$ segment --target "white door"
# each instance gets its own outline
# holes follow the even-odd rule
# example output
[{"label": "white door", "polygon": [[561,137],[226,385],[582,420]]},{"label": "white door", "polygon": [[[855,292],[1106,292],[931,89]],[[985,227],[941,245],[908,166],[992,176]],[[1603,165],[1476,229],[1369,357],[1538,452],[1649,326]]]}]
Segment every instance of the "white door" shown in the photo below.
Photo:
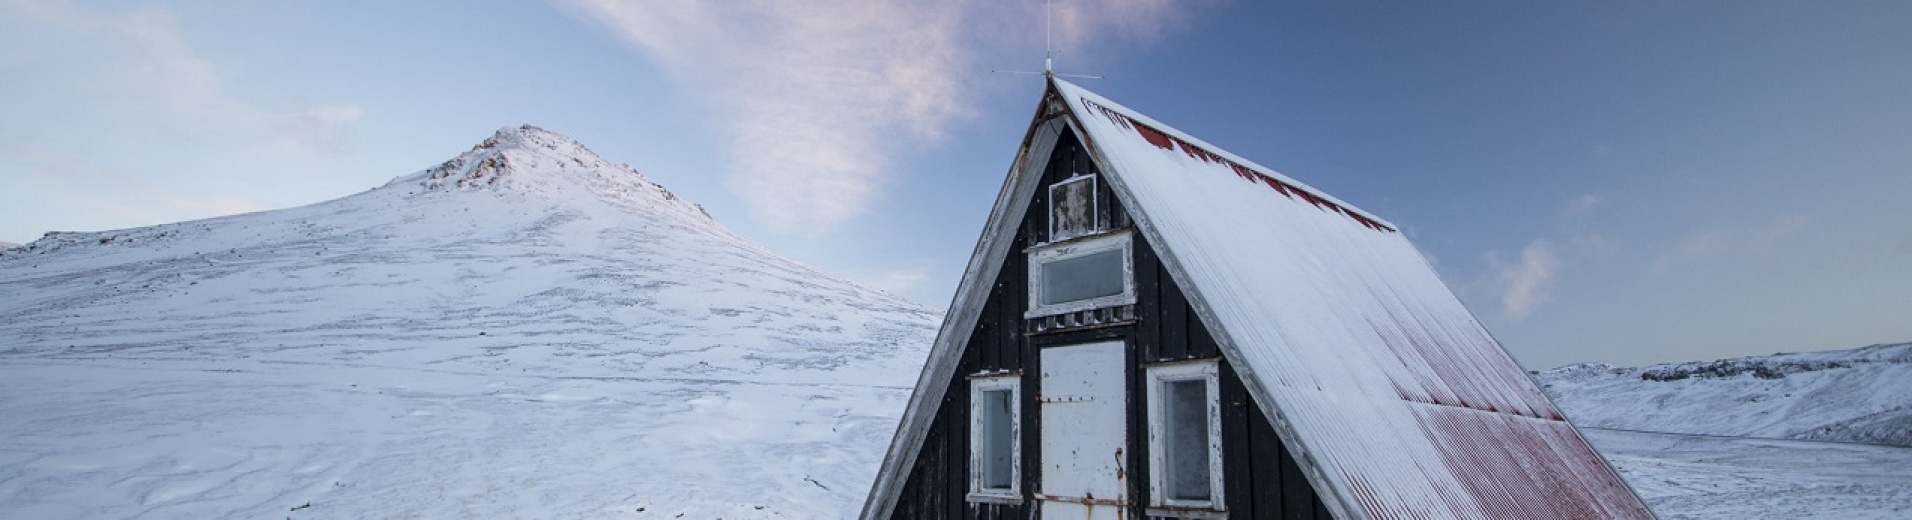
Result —
[{"label": "white door", "polygon": [[1040,508],[1042,519],[1120,519],[1126,515],[1126,438],[1127,412],[1124,344],[1118,341],[1041,349],[1040,356],[1041,469]]}]

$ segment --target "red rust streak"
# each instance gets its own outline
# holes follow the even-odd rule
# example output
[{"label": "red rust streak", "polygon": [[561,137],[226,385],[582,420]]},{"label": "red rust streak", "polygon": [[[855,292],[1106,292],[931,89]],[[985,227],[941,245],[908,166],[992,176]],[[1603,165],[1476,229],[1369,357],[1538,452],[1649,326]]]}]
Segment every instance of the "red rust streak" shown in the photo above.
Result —
[{"label": "red rust streak", "polygon": [[1137,124],[1133,124],[1136,131],[1148,142],[1152,145],[1165,150],[1171,150],[1173,146],[1171,138],[1163,133],[1145,125]]},{"label": "red rust streak", "polygon": [[1262,177],[1243,166],[1230,162],[1229,165],[1236,174],[1243,179],[1252,182],[1256,181]]},{"label": "red rust streak", "polygon": [[1293,199],[1293,196],[1287,187],[1281,182],[1271,177],[1262,177],[1263,182],[1285,197]]},{"label": "red rust streak", "polygon": [[1082,103],[1100,112],[1115,125],[1135,130],[1139,135],[1152,145],[1164,150],[1173,150],[1179,146],[1190,158],[1227,166],[1245,180],[1254,181],[1258,177],[1275,190],[1292,199],[1296,193],[1318,208],[1342,214],[1364,226],[1377,231],[1392,232],[1396,230],[1364,217],[1349,209],[1308,192],[1261,174],[1221,155],[1156,129],[1129,116],[1083,98]]}]

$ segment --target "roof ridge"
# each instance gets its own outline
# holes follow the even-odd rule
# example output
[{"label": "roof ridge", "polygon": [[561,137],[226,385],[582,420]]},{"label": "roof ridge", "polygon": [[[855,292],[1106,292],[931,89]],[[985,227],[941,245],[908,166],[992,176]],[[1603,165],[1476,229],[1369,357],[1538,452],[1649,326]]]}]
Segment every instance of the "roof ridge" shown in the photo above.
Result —
[{"label": "roof ridge", "polygon": [[1383,232],[1397,232],[1399,228],[1386,219],[1332,196],[1319,189],[1209,143],[1074,84],[1058,79],[1057,84],[1080,93],[1085,107],[1096,109],[1114,124],[1136,131],[1139,136],[1158,148],[1172,150],[1179,147],[1192,158],[1225,165],[1245,180],[1261,182],[1292,200],[1298,197],[1318,208],[1343,214],[1361,225]]}]

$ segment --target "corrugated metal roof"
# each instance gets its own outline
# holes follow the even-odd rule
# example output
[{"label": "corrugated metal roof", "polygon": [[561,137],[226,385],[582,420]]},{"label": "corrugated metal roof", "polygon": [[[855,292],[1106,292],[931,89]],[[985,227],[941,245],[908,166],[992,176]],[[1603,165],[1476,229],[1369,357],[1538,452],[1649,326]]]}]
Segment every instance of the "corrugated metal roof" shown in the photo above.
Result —
[{"label": "corrugated metal roof", "polygon": [[1650,511],[1575,430],[1440,279],[1416,249],[1391,224],[1285,176],[1214,147],[1067,82],[1056,80],[1054,85],[1107,176],[1254,394],[1322,490],[1347,514],[1372,518],[1651,518]]}]

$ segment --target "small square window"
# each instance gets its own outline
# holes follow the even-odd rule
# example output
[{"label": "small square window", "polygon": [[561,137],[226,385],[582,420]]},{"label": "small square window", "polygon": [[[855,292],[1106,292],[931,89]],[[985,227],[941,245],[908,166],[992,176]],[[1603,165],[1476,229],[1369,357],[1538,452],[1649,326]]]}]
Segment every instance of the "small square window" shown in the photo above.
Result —
[{"label": "small square window", "polygon": [[1019,375],[974,376],[970,381],[970,476],[969,501],[1015,502],[1020,500],[1020,436]]},{"label": "small square window", "polygon": [[1095,233],[1103,230],[1099,217],[1099,204],[1096,177],[1088,174],[1078,174],[1070,178],[1051,185],[1049,189],[1049,242],[1055,242]]},{"label": "small square window", "polygon": [[1217,362],[1210,360],[1152,367],[1148,369],[1149,447],[1151,502],[1152,506],[1216,511],[1222,508],[1222,470]]}]

